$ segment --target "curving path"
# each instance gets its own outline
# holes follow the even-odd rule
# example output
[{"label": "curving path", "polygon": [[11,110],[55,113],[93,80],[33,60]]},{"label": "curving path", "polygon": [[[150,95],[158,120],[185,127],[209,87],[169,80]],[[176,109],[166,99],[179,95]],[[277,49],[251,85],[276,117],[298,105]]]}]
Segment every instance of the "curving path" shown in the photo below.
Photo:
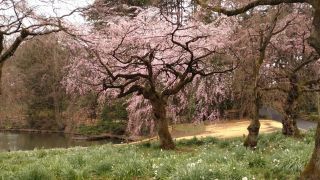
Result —
[{"label": "curving path", "polygon": [[[235,120],[223,122],[219,122],[207,125],[205,125],[205,129],[204,132],[200,133],[197,135],[186,136],[177,138],[175,138],[176,140],[185,139],[191,139],[195,137],[197,138],[214,137],[222,139],[228,138],[241,137],[246,136],[248,133],[247,128],[250,124],[250,120],[244,119],[240,120]],[[281,130],[282,126],[282,124],[277,121],[271,120],[264,119],[260,120],[261,125],[260,132],[261,133],[270,133],[275,132]]]},{"label": "curving path", "polygon": [[[281,122],[283,117],[279,112],[271,108],[265,107],[264,107],[260,109],[260,115],[269,117],[270,118],[279,122]],[[297,119],[297,122],[298,128],[306,130],[313,129],[315,129],[317,127],[317,123],[315,122],[308,121],[301,119]]]},{"label": "curving path", "polygon": [[[221,138],[219,139],[238,137],[246,136],[248,132],[247,128],[251,121],[243,118],[242,120],[220,121],[210,124],[206,125],[202,125],[203,130],[194,134],[189,132],[190,127],[185,129],[185,135],[181,137],[176,134],[172,134],[175,140],[187,139],[191,139],[195,137],[199,138],[212,137]],[[260,109],[260,115],[267,117],[271,119],[261,119],[260,122],[261,124],[260,133],[271,133],[282,129],[282,125],[281,121],[283,116],[275,110],[271,108],[267,108],[263,107],[265,108]],[[299,128],[305,130],[316,128],[317,124],[318,123],[303,120],[298,118],[297,123]],[[157,136],[152,138],[144,139],[139,141],[128,143],[131,144],[138,144],[144,142],[152,141],[157,139]],[[193,125],[196,130],[198,125]],[[116,144],[119,145],[125,145],[123,144]]]}]

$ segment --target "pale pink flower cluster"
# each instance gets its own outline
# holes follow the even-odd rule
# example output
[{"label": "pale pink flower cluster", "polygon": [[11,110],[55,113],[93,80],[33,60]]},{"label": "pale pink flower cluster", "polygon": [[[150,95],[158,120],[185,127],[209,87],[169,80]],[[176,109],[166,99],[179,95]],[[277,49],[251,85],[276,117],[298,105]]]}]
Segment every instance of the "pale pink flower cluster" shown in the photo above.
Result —
[{"label": "pale pink flower cluster", "polygon": [[[129,75],[151,76],[156,91],[160,93],[176,85],[180,82],[179,75],[183,74],[190,63],[194,63],[193,68],[205,73],[211,71],[211,61],[216,52],[221,51],[230,45],[228,40],[232,31],[232,25],[226,20],[222,18],[217,26],[213,23],[209,24],[204,24],[195,20],[191,20],[184,24],[177,24],[167,17],[161,14],[158,8],[149,8],[142,11],[135,17],[117,16],[113,16],[103,28],[92,28],[91,32],[86,32],[81,35],[77,42],[69,44],[77,51],[68,68],[69,72],[65,81],[69,92],[78,92],[82,94],[88,91],[103,91],[104,95],[113,97],[120,93],[119,89],[113,88],[103,89],[103,83],[114,86],[123,85],[129,81],[125,78],[113,78],[118,76]],[[204,116],[209,119],[214,119],[218,118],[218,114],[216,110],[210,110],[206,107],[214,102],[218,102],[217,97],[223,97],[223,88],[224,84],[223,80],[213,77],[209,82],[197,76],[196,81],[191,84],[195,89],[195,96],[197,96],[197,116]],[[131,132],[138,133],[141,129],[141,127],[147,125],[152,131],[154,128],[154,124],[151,114],[151,108],[149,102],[142,97],[134,94],[128,100],[129,123],[128,128]],[[150,86],[148,78],[139,78],[131,84],[139,85],[144,87]],[[175,107],[171,105],[169,100],[168,115],[174,118],[181,107]],[[179,96],[182,104],[187,105],[185,98],[180,92]],[[124,89],[126,92],[131,86],[127,85]],[[150,63],[150,69],[148,69],[147,63]],[[200,119],[195,116],[195,120]],[[185,91],[189,90],[186,86]]]}]

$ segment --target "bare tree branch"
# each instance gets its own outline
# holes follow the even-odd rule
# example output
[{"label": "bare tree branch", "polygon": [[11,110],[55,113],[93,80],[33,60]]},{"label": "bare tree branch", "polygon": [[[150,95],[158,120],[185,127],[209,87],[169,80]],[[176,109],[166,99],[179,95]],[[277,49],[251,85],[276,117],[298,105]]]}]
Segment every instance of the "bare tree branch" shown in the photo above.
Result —
[{"label": "bare tree branch", "polygon": [[232,16],[244,13],[251,9],[252,9],[258,6],[269,5],[277,5],[285,3],[312,3],[312,0],[257,0],[253,1],[242,7],[236,9],[230,10],[225,9],[220,7],[215,6],[215,7],[210,6],[202,0],[197,0],[197,3],[201,5],[201,6],[214,12],[216,12],[224,14],[228,16]]}]

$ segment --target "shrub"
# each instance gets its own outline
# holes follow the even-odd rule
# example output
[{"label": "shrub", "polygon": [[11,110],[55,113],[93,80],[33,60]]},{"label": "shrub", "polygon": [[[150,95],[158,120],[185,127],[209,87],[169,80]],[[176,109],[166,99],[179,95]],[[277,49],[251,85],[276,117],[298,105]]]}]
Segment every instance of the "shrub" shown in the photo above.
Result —
[{"label": "shrub", "polygon": [[112,121],[116,120],[125,121],[128,119],[128,114],[126,110],[126,108],[123,104],[125,103],[122,101],[117,101],[110,104],[105,104],[102,110],[101,117],[102,121]]},{"label": "shrub", "polygon": [[80,125],[78,128],[78,132],[82,134],[86,134],[91,135],[105,133],[111,133],[121,135],[125,133],[126,127],[126,122],[121,121],[115,122],[104,121],[100,121],[98,124],[90,126],[84,125]]}]

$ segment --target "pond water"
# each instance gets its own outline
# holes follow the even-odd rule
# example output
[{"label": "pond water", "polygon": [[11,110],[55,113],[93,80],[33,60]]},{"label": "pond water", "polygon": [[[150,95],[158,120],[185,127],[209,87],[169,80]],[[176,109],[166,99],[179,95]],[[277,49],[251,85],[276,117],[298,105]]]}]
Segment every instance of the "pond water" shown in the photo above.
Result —
[{"label": "pond water", "polygon": [[96,141],[83,141],[73,140],[71,135],[55,133],[50,134],[28,133],[18,133],[0,132],[0,152],[7,151],[28,150],[32,150],[36,148],[39,149],[61,148],[65,148],[77,146],[89,146],[110,143],[120,143],[115,141],[110,140]]}]

